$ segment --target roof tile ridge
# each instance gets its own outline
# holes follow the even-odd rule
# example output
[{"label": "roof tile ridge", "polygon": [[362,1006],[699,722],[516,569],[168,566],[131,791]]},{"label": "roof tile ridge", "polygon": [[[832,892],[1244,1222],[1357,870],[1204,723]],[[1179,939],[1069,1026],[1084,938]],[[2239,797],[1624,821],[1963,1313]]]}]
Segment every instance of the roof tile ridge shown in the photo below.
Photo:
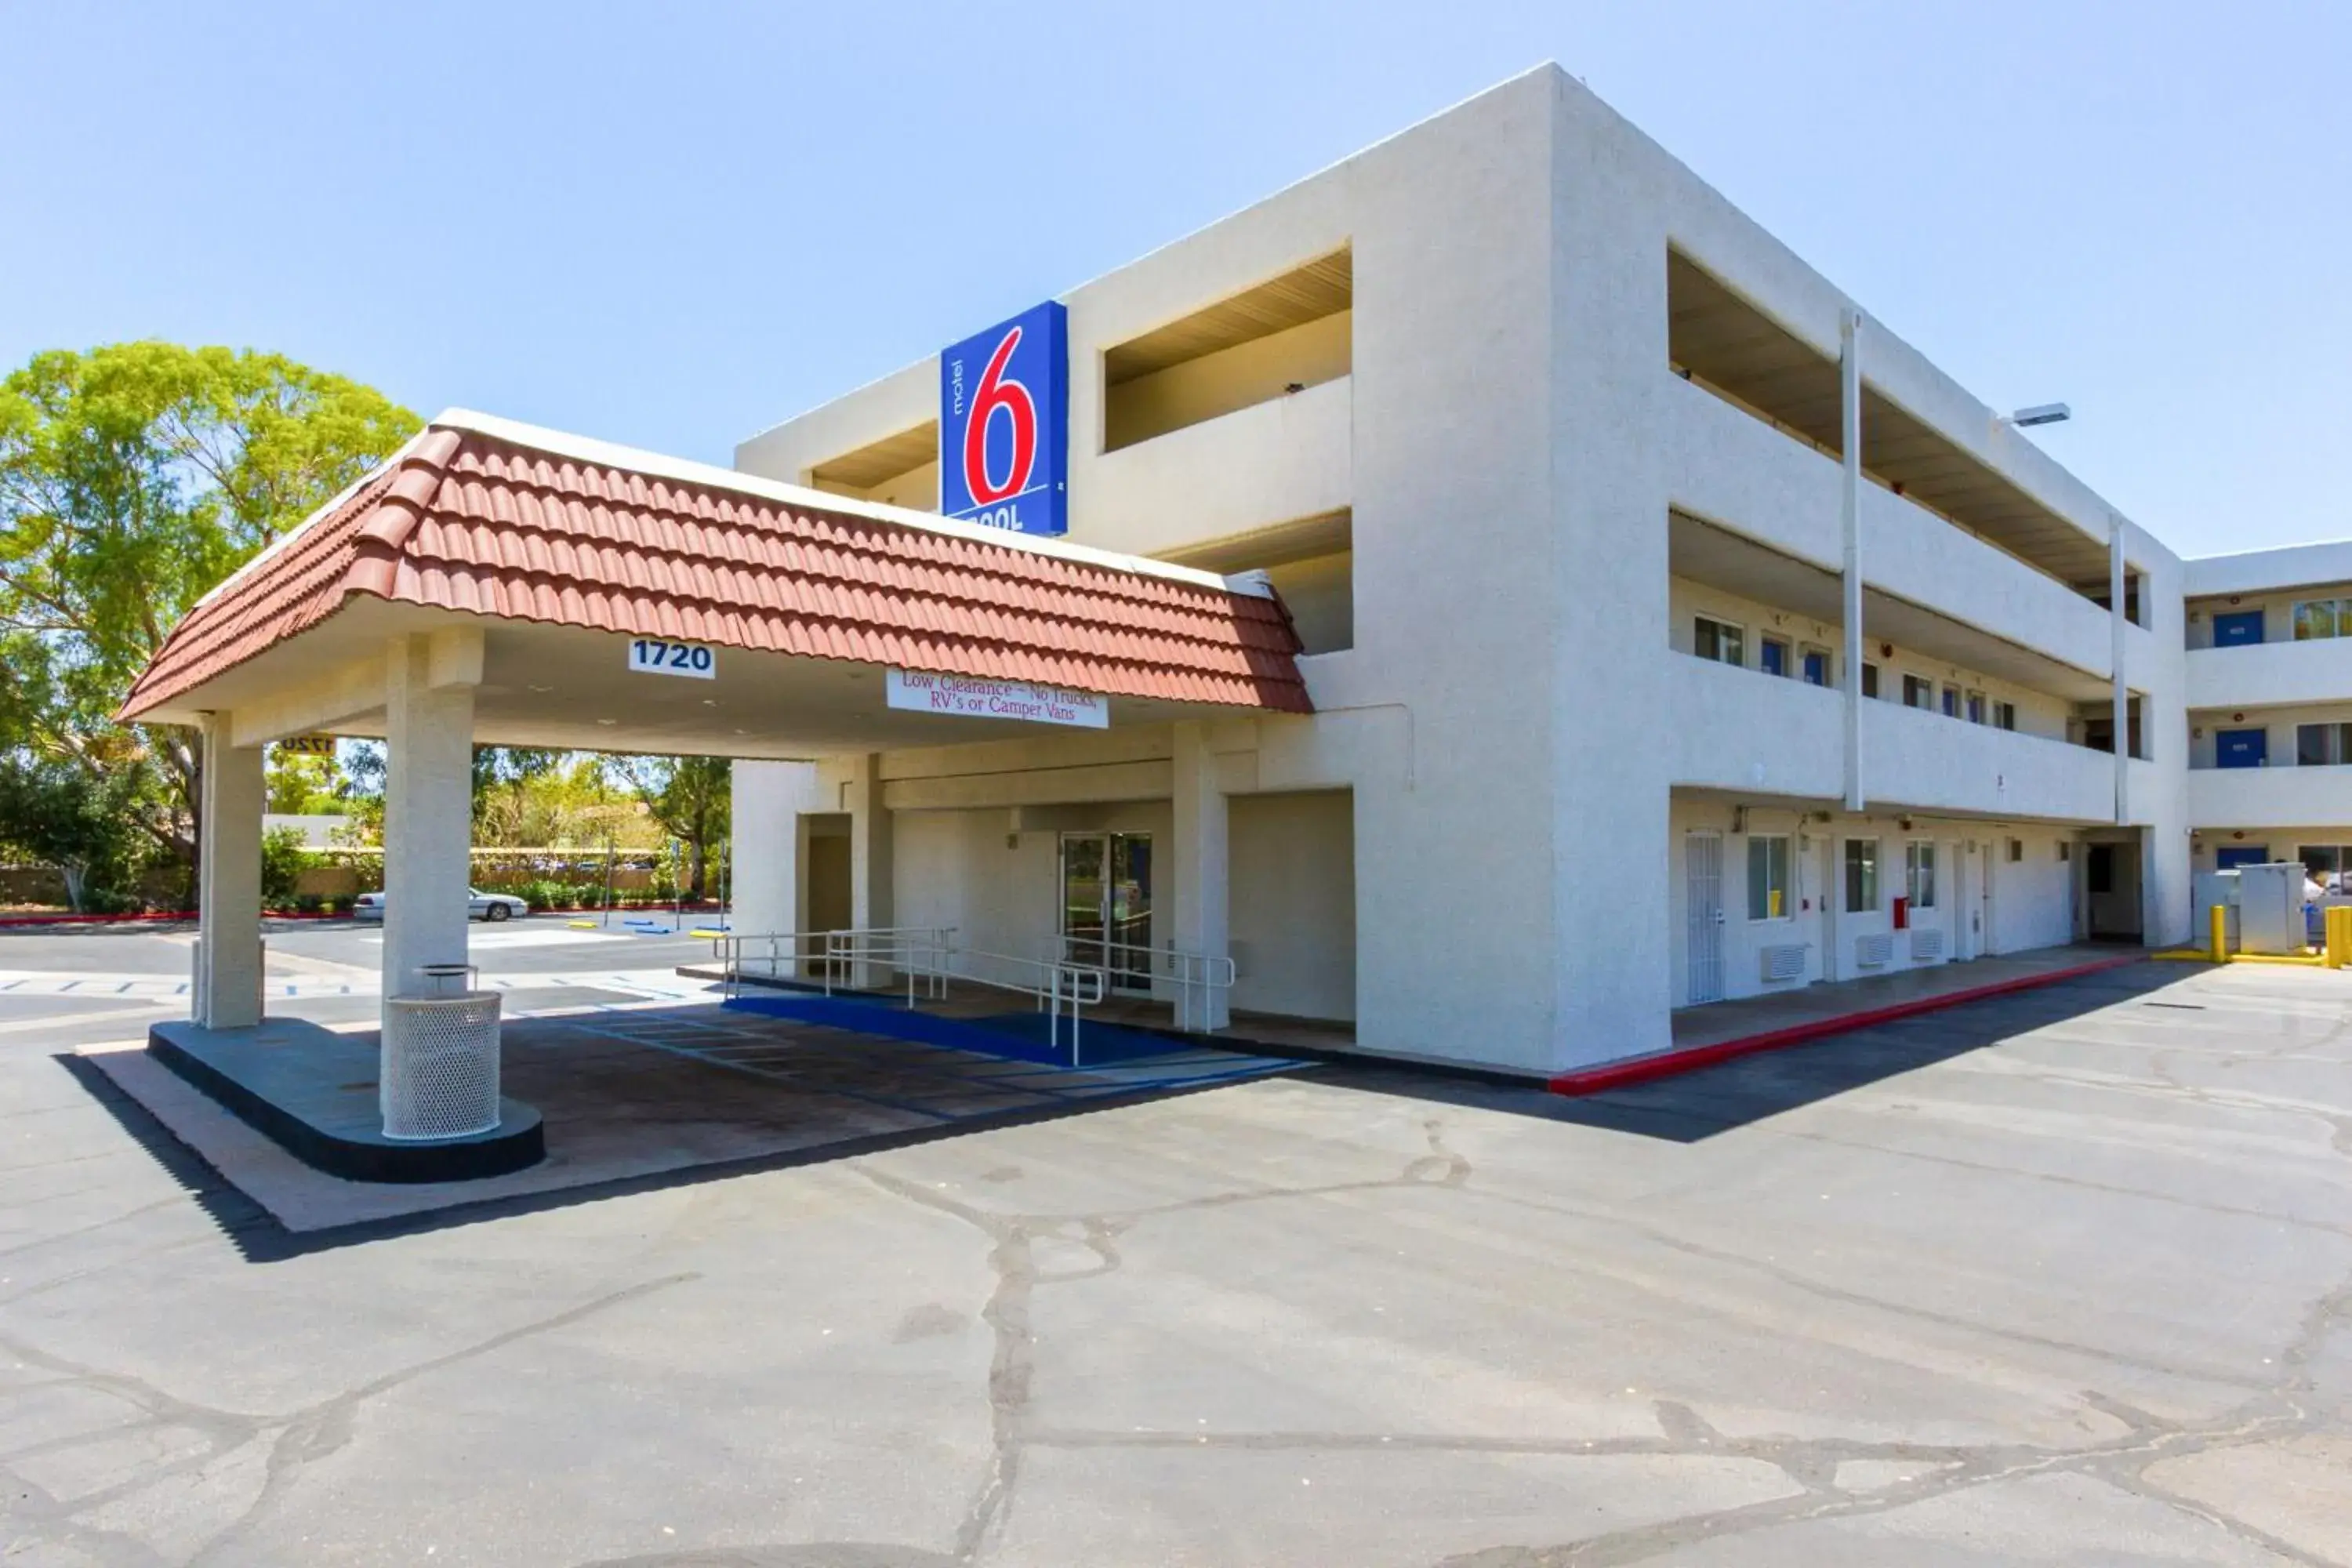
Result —
[{"label": "roof tile ridge", "polygon": [[352,534],[352,545],[362,552],[374,545],[396,556],[404,550],[440,488],[466,438],[462,432],[436,426],[404,461],[397,478],[377,497],[370,516]]}]

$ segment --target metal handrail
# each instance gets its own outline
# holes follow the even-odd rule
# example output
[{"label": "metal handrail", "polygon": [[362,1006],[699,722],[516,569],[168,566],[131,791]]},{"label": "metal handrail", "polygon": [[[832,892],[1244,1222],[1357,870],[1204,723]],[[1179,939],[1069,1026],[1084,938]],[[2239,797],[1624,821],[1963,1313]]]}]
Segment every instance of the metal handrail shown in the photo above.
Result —
[{"label": "metal handrail", "polygon": [[[713,955],[722,963],[722,994],[734,996],[755,963],[764,962],[764,968],[755,971],[767,978],[810,982],[820,979],[828,996],[844,969],[859,963],[884,968],[900,968],[892,959],[906,952],[936,950],[950,944],[954,927],[907,927],[804,931],[727,933],[713,938]],[[816,966],[814,977],[803,967]]]},{"label": "metal handrail", "polygon": [[1074,1066],[1079,1061],[1083,1009],[1105,1003],[1118,977],[1139,976],[1155,990],[1164,984],[1172,994],[1178,1027],[1195,1034],[1210,1031],[1217,991],[1230,993],[1238,973],[1228,955],[1197,953],[1172,947],[1063,936],[1061,955],[1043,958],[958,945],[953,926],[857,929],[813,932],[730,933],[715,943],[727,952],[721,978],[725,995],[739,994],[746,970],[746,955],[765,947],[768,976],[781,979],[786,964],[799,980],[803,963],[818,963],[824,992],[831,996],[837,978],[861,970],[895,972],[905,979],[909,1008],[921,999],[945,1000],[951,982],[961,981],[1029,997],[1049,1016],[1049,1042],[1058,1050],[1060,1018],[1066,1007],[1071,1019]]},{"label": "metal handrail", "polygon": [[944,1000],[950,981],[961,981],[1030,997],[1049,1016],[1049,1046],[1058,1052],[1061,1019],[1066,1009],[1071,1021],[1072,1066],[1082,1065],[1082,1009],[1099,1005],[1109,994],[1109,977],[1102,966],[950,945],[909,951],[902,960],[909,968],[909,1007],[914,1005],[915,977],[919,974],[935,988],[929,994]]},{"label": "metal handrail", "polygon": [[1066,950],[1100,954],[1099,965],[1116,978],[1138,974],[1155,986],[1163,982],[1173,991],[1177,1027],[1194,1033],[1207,1032],[1215,1015],[1213,1005],[1215,992],[1230,993],[1238,975],[1234,962],[1229,955],[1199,953],[1179,948],[1066,936],[1063,940]]}]

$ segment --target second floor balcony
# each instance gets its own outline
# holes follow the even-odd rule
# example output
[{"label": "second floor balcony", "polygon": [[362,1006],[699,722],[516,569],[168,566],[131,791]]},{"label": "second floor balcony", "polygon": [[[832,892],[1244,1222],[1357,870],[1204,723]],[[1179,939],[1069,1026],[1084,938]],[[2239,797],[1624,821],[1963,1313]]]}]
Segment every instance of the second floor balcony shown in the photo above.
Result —
[{"label": "second floor balcony", "polygon": [[[1882,486],[1866,485],[1862,493],[1863,572],[1872,589],[2095,678],[2109,672],[2113,634],[2110,614],[2055,578]],[[1670,504],[1781,554],[1832,574],[1842,563],[1838,465],[1833,459],[1787,437],[1697,387],[1668,375],[1662,405],[1666,416]],[[2128,635],[2144,640],[2146,630],[2134,626]]]},{"label": "second floor balcony", "polygon": [[[1864,700],[1862,734],[1864,794],[1872,809],[1961,812],[1993,816],[2105,823],[2114,816],[2115,769],[2113,755],[2056,739],[2007,731],[1881,700]],[[1685,654],[1673,654],[1667,695],[1676,785],[1826,800],[1841,799],[1843,787],[1843,700],[1842,692]]]},{"label": "second floor balcony", "polygon": [[2352,764],[2190,769],[2188,777],[2188,810],[2191,827],[2319,827],[2352,824]]},{"label": "second floor balcony", "polygon": [[1299,519],[1346,510],[1352,501],[1352,377],[1344,376],[1075,462],[1072,479],[1073,506],[1084,515],[1086,542],[1137,553],[1169,554],[1195,544]]},{"label": "second floor balcony", "polygon": [[2352,637],[2329,637],[2191,649],[2186,657],[2186,706],[2196,709],[2236,709],[2352,700]]}]

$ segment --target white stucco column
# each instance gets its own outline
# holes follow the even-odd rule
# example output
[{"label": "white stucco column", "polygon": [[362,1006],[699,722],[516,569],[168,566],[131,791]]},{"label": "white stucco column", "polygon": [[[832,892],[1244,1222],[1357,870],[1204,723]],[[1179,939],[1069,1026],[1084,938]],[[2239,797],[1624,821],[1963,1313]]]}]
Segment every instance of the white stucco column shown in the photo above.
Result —
[{"label": "white stucco column", "polygon": [[1862,384],[1859,354],[1862,322],[1860,313],[1850,308],[1841,312],[1842,462],[1841,506],[1843,545],[1842,613],[1845,667],[1843,684],[1844,710],[1844,805],[1849,812],[1864,810],[1865,801],[1862,731],[1862,674],[1865,658],[1860,510],[1862,479]]},{"label": "white stucco column", "polygon": [[384,997],[427,994],[418,968],[428,963],[463,963],[467,958],[471,820],[471,763],[475,689],[480,679],[482,647],[479,632],[463,629],[393,638],[389,650],[387,726],[388,746],[384,818],[386,908],[383,974]]},{"label": "white stucco column", "polygon": [[[731,929],[741,939],[790,935],[798,931],[801,902],[800,816],[821,809],[814,763],[739,760],[732,764],[730,854]],[[748,964],[765,965],[769,957],[769,943],[747,939],[740,955]],[[777,956],[787,959],[793,951],[788,943],[778,943]]]},{"label": "white stucco column", "polygon": [[2109,579],[2111,619],[2112,710],[2115,774],[2115,821],[2119,825],[2129,825],[2129,690],[2126,667],[2127,575],[2124,524],[2120,518],[2110,513],[2110,549]]},{"label": "white stucco column", "polygon": [[[1219,959],[1229,955],[1229,843],[1227,798],[1221,788],[1216,762],[1202,724],[1187,722],[1174,725],[1172,787],[1174,944],[1181,952]],[[1178,1023],[1192,1026],[1224,1028],[1230,1022],[1228,995],[1223,990],[1193,993],[1189,1008],[1180,997]]]},{"label": "white stucco column", "polygon": [[200,940],[193,984],[193,1020],[202,1026],[218,1029],[249,1027],[261,1022],[261,842],[265,796],[263,748],[231,746],[229,715],[215,713],[205,723],[200,782],[199,903]]},{"label": "white stucco column", "polygon": [[[847,788],[851,838],[852,926],[858,931],[882,931],[895,924],[893,910],[894,868],[891,815],[885,803],[880,754],[869,753],[856,757]],[[851,983],[861,987],[887,984],[892,976],[885,966],[860,964],[853,969]]]}]

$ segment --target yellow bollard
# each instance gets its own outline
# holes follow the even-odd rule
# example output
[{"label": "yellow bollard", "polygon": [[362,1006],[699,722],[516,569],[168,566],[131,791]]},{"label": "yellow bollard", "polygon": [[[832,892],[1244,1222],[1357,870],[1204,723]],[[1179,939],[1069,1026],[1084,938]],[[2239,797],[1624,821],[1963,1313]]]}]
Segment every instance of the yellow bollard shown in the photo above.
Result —
[{"label": "yellow bollard", "polygon": [[2212,963],[2221,963],[2228,962],[2227,941],[2227,906],[2222,904],[2216,904],[2210,907],[2209,937],[2209,951]]},{"label": "yellow bollard", "polygon": [[2340,969],[2352,964],[2352,906],[2329,907],[2324,910],[2324,950],[2326,965],[2330,968]]}]

